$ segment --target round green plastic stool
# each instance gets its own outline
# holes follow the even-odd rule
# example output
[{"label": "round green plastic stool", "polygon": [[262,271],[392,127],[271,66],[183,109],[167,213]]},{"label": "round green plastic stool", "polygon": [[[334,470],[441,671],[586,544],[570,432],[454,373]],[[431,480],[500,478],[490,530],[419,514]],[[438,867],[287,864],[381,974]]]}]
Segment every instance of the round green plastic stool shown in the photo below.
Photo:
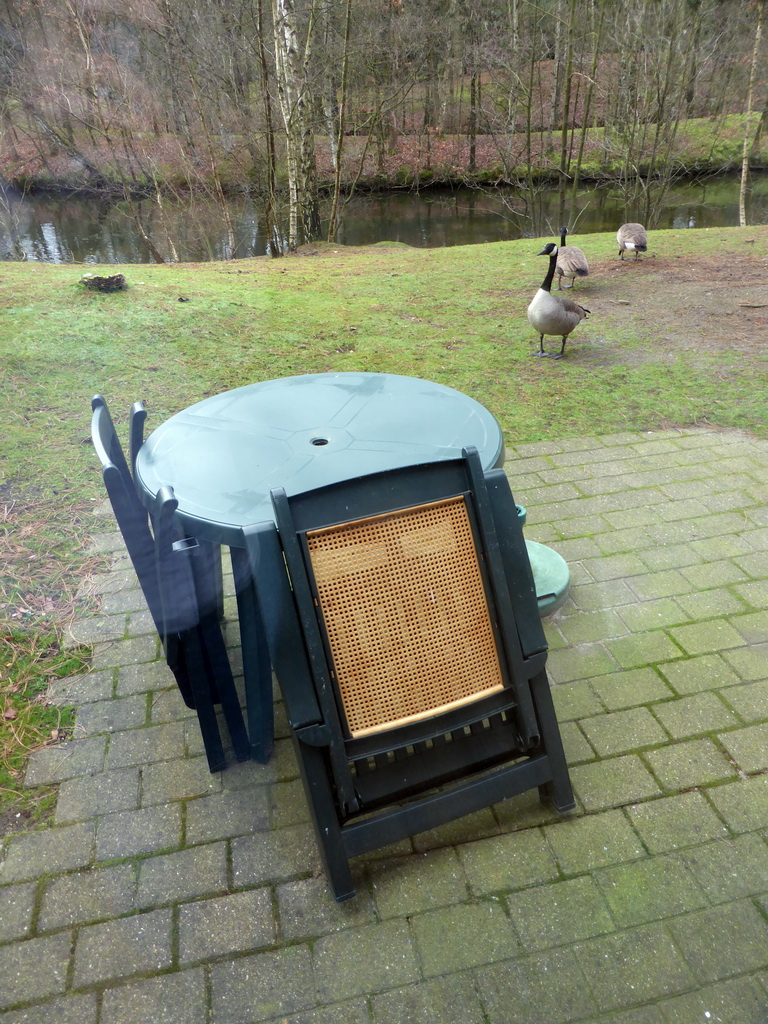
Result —
[{"label": "round green plastic stool", "polygon": [[[570,576],[568,565],[560,555],[542,543],[525,540],[533,574],[540,617],[545,617],[555,612],[565,601],[568,595]],[[517,505],[521,525],[525,525],[526,517],[526,508]]]}]

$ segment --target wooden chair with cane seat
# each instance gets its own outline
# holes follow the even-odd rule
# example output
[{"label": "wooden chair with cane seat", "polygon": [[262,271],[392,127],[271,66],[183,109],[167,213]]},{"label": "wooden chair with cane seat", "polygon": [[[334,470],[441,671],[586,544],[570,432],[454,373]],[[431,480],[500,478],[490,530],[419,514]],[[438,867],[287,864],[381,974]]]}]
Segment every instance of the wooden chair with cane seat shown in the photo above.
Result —
[{"label": "wooden chair with cane seat", "polygon": [[545,668],[546,648],[529,561],[513,497],[503,471],[484,473],[477,451],[468,448],[461,458],[384,472],[289,497],[281,490],[272,491],[276,525],[261,524],[245,530],[252,569],[261,606],[273,664],[284,698],[305,789],[328,880],[338,902],[356,894],[348,859],[533,788],[562,812],[575,806]]}]

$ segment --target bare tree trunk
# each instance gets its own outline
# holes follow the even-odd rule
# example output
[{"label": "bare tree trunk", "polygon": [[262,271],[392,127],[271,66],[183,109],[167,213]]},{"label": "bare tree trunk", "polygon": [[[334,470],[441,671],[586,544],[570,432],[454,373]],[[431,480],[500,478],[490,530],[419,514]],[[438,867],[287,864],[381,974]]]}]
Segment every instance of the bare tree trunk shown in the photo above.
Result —
[{"label": "bare tree trunk", "polygon": [[739,226],[746,226],[746,201],[751,143],[754,134],[751,129],[753,98],[766,0],[757,0],[757,20],[750,72],[747,99],[747,108],[745,116],[745,122],[739,200]]},{"label": "bare tree trunk", "polygon": [[328,233],[327,237],[329,242],[334,241],[338,225],[338,219],[341,184],[341,160],[343,147],[348,95],[349,52],[350,44],[351,20],[351,0],[346,1],[344,45],[341,87],[341,101],[338,116],[338,125],[335,151],[336,155],[334,181],[333,202],[329,220]]},{"label": "bare tree trunk", "polygon": [[314,141],[311,118],[308,70],[314,27],[314,3],[311,12],[303,57],[299,50],[298,26],[294,0],[273,0],[276,69],[279,97],[286,130],[286,148],[289,183],[289,230],[288,245],[291,250],[319,235],[319,220]]}]

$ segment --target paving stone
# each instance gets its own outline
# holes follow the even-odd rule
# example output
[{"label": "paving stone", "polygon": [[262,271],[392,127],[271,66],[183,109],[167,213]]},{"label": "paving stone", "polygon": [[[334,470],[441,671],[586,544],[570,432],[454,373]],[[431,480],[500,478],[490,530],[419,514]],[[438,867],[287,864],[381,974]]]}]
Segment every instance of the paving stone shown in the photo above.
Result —
[{"label": "paving stone", "polygon": [[[128,644],[132,644],[136,650],[135,660],[128,656],[124,661],[116,662],[119,668],[115,693],[119,696],[166,689],[175,684],[174,678],[165,661],[156,660],[156,644],[149,638],[141,638],[115,646],[124,647]],[[144,649],[139,651],[140,644]]]},{"label": "paving stone", "polygon": [[692,592],[695,587],[675,569],[668,569],[633,577],[626,582],[641,601],[645,600],[680,595]]},{"label": "paving stone", "polygon": [[[365,886],[358,886],[358,894],[354,899],[338,905],[332,898],[325,877],[289,881],[277,887],[276,894],[279,910],[280,930],[284,940],[291,941],[316,937],[347,928],[354,928],[373,923],[377,918],[371,897]],[[356,873],[353,866],[353,878]]]},{"label": "paving stone", "polygon": [[768,644],[753,644],[749,647],[732,650],[724,653],[724,658],[733,668],[741,678],[747,681],[756,680],[765,680],[768,675]]},{"label": "paving stone", "polygon": [[610,639],[605,642],[605,646],[610,654],[622,669],[630,669],[670,660],[681,655],[681,651],[663,631],[657,630],[635,634],[617,639]]},{"label": "paving stone", "polygon": [[[670,921],[669,928],[697,978],[702,981],[710,982],[766,966],[768,962],[768,924],[749,899],[704,910]],[[711,941],[716,934],[717,942]]]},{"label": "paving stone", "polygon": [[138,897],[139,906],[146,907],[225,892],[227,888],[227,853],[225,843],[219,842],[177,851],[172,853],[150,857],[142,860],[140,866]]},{"label": "paving stone", "polygon": [[726,838],[729,832],[702,795],[697,792],[688,792],[626,808],[628,815],[650,853],[655,854],[696,845],[707,841]]},{"label": "paving stone", "polygon": [[140,854],[147,854],[177,847],[181,840],[181,820],[180,805],[167,805],[115,813],[104,817],[98,822],[96,841],[96,857],[101,861]]},{"label": "paving stone", "polygon": [[757,580],[751,582],[740,584],[733,587],[736,594],[746,603],[756,609],[768,607],[768,580]]},{"label": "paving stone", "polygon": [[[634,1006],[640,1003],[679,993],[694,987],[696,977],[671,941],[662,925],[652,924],[629,929],[604,937],[591,940],[575,947],[577,959],[589,980],[590,988],[601,1011],[605,1013]],[[711,934],[706,938],[711,944]]]},{"label": "paving stone", "polygon": [[100,983],[141,973],[157,972],[170,966],[172,962],[172,913],[170,909],[161,909],[142,914],[119,918],[79,929],[76,943],[73,984],[78,987]]},{"label": "paving stone", "polygon": [[559,627],[565,637],[568,644],[592,643],[608,637],[620,636],[626,634],[626,627],[617,614],[611,610],[606,611],[584,612],[560,620]]},{"label": "paving stone", "polygon": [[479,894],[512,890],[558,878],[557,865],[541,830],[533,829],[522,832],[506,834],[463,845],[458,848],[459,856],[473,893]]},{"label": "paving stone", "polygon": [[[694,551],[689,543],[671,544],[667,545],[662,542],[657,548],[641,552],[643,568],[655,572],[664,571],[672,569],[681,569],[699,563],[702,558]],[[639,575],[641,570],[630,575]],[[681,573],[686,578],[685,573]]]},{"label": "paving stone", "polygon": [[138,694],[127,697],[90,703],[78,710],[75,736],[96,734],[140,727],[145,724],[147,716],[147,702],[143,695]]},{"label": "paving stone", "polygon": [[[469,843],[499,834],[501,830],[497,819],[489,807],[480,811],[461,817],[436,828],[416,834],[412,839],[413,849],[419,852],[452,845]],[[410,852],[410,849],[394,849],[393,854]]]},{"label": "paving stone", "polygon": [[420,972],[412,938],[406,922],[391,921],[358,929],[347,929],[322,937],[313,946],[313,961],[319,1002],[332,1002],[367,993],[371,994],[419,980]]},{"label": "paving stone", "polygon": [[478,987],[490,1024],[563,1024],[567,1021],[580,1020],[597,1009],[588,982],[572,949],[551,951],[523,959],[508,961],[476,971]]},{"label": "paving stone", "polygon": [[616,663],[608,654],[601,644],[585,644],[575,648],[567,648],[562,650],[550,651],[547,666],[548,671],[554,683],[562,684],[577,680],[590,678],[614,671],[616,667]]},{"label": "paving stone", "polygon": [[130,864],[64,875],[49,881],[45,886],[37,926],[38,932],[86,922],[92,922],[127,913],[136,909],[136,872]]},{"label": "paving stone", "polygon": [[380,917],[384,919],[395,916],[408,917],[423,911],[466,900],[469,891],[467,879],[455,850],[450,848],[377,862],[369,866],[368,871],[372,892]]},{"label": "paving stone", "polygon": [[756,611],[749,614],[741,615],[730,615],[728,620],[733,628],[750,644],[759,644],[768,642],[768,615],[763,611]]},{"label": "paving stone", "polygon": [[560,732],[566,759],[569,765],[575,765],[589,761],[595,760],[596,756],[595,750],[590,744],[577,723],[573,722],[560,723]]},{"label": "paving stone", "polygon": [[72,936],[68,931],[53,936],[29,939],[0,946],[0,977],[2,981],[0,988],[0,1009],[6,1009],[17,1004],[63,994],[65,989],[72,942]]},{"label": "paving stone", "polygon": [[645,529],[635,527],[622,530],[616,530],[595,536],[595,542],[603,555],[612,555],[617,553],[638,551],[654,546],[656,542]]},{"label": "paving stone", "polygon": [[625,606],[619,610],[620,619],[631,632],[646,632],[674,624],[687,622],[690,618],[678,602],[671,598],[660,598]]},{"label": "paving stone", "polygon": [[695,992],[682,995],[666,1001],[662,1004],[663,1024],[690,1024],[694,1022],[716,1022],[720,1024],[765,1024],[768,1001],[765,991],[756,979],[749,977],[742,977],[728,980],[700,988]]},{"label": "paving stone", "polygon": [[153,690],[150,696],[150,720],[153,725],[188,719],[197,719],[194,710],[188,708],[184,702],[178,687],[174,685],[165,689]]},{"label": "paving stone", "polygon": [[300,778],[288,781],[275,783],[268,787],[269,823],[270,827],[279,829],[296,825],[306,824],[309,820],[309,811],[303,785]]},{"label": "paving stone", "polygon": [[424,1024],[428,1021],[459,1021],[463,1024],[485,1024],[486,1019],[471,975],[462,973],[410,986],[373,997],[372,1001],[374,1021],[378,1024]]},{"label": "paving stone", "polygon": [[636,596],[624,580],[612,580],[601,583],[586,583],[576,586],[571,585],[570,595],[576,606],[583,611],[595,611],[604,609],[620,607],[635,601]]},{"label": "paving stone", "polygon": [[608,811],[603,813],[565,820],[555,826],[543,828],[544,833],[562,872],[567,875],[581,874],[609,864],[631,860],[646,855],[641,842],[621,811]]},{"label": "paving stone", "polygon": [[740,678],[719,654],[712,654],[658,665],[659,670],[678,694],[682,696],[702,691],[735,685],[741,682]]},{"label": "paving stone", "polygon": [[274,943],[276,938],[275,922],[273,917],[271,893],[266,889],[258,889],[189,903],[179,907],[179,958],[182,963],[218,958],[229,954],[251,952]]},{"label": "paving stone", "polygon": [[753,831],[766,826],[766,808],[768,808],[768,776],[762,775],[739,780],[726,785],[712,788],[707,791],[708,798],[733,832],[738,833]]},{"label": "paving stone", "polygon": [[[748,578],[744,572],[730,560],[721,560],[687,567],[681,569],[682,575],[698,590],[706,590],[711,588],[722,587],[740,583]],[[738,593],[740,588],[736,585],[733,590]]]},{"label": "paving stone", "polygon": [[620,672],[616,672],[590,680],[591,687],[609,711],[615,711],[640,705],[665,700],[673,696],[673,692],[653,668],[640,668]]},{"label": "paving stone", "polygon": [[36,881],[24,884],[0,887],[0,943],[27,937],[31,930],[31,924],[37,887]]},{"label": "paving stone", "polygon": [[288,1018],[281,1018],[292,1024],[370,1024],[371,1018],[366,999],[360,998],[324,1006],[318,1009],[295,1014]]},{"label": "paving stone", "polygon": [[708,904],[706,897],[680,857],[676,855],[658,855],[631,863],[613,866],[596,872],[595,879],[620,927],[630,927],[700,909]]},{"label": "paving stone", "polygon": [[584,567],[597,582],[602,582],[614,579],[623,579],[644,574],[646,570],[646,565],[640,557],[630,553],[596,558],[589,558],[584,560]]},{"label": "paving stone", "polygon": [[699,784],[705,784],[724,780],[734,776],[737,772],[734,767],[711,739],[703,738],[678,743],[662,748],[645,752],[644,756],[662,787],[668,792],[677,791]]},{"label": "paving stone", "polygon": [[589,681],[583,680],[552,687],[552,695],[559,723],[588,717],[602,712],[604,708]]},{"label": "paving stone", "polygon": [[596,763],[577,766],[570,771],[572,783],[578,797],[588,812],[596,811],[625,805],[647,798],[660,795],[661,791],[648,770],[637,755],[630,754],[610,758]]},{"label": "paving stone", "polygon": [[243,1024],[265,1020],[313,1008],[316,1001],[316,988],[309,952],[305,946],[294,946],[287,949],[240,958],[233,961],[216,964],[211,967],[211,980],[213,1019],[219,1024]]},{"label": "paving stone", "polygon": [[138,767],[107,772],[101,772],[65,780],[60,786],[56,806],[55,819],[58,824],[87,819],[117,811],[136,809],[139,801],[139,774]]},{"label": "paving stone", "polygon": [[185,743],[183,723],[176,722],[168,724],[130,730],[112,736],[105,766],[110,770],[135,765],[145,765],[155,761],[164,761],[183,756],[185,752]]},{"label": "paving stone", "polygon": [[682,739],[739,725],[739,720],[726,706],[716,693],[704,692],[675,700],[655,704],[652,711],[673,739]]},{"label": "paving stone", "polygon": [[67,638],[65,642],[65,647],[70,647],[76,645],[88,645],[121,640],[126,634],[126,616],[122,614],[106,616],[101,614],[91,616],[72,621],[67,628]]},{"label": "paving stone", "polygon": [[534,951],[566,944],[589,938],[615,930],[615,925],[605,899],[591,877],[584,877],[535,887],[507,896],[506,903],[511,919],[524,947]]},{"label": "paving stone", "polygon": [[768,891],[768,845],[759,835],[749,833],[691,849],[683,853],[687,865],[707,894],[712,903],[734,900]]},{"label": "paving stone", "polygon": [[232,868],[235,885],[240,887],[287,880],[296,875],[306,875],[320,870],[320,856],[311,830],[306,825],[266,833],[258,833],[236,838],[231,841]]},{"label": "paving stone", "polygon": [[[484,903],[464,904],[418,915],[411,920],[411,926],[425,977],[431,977],[516,957],[520,950],[518,939],[510,922],[500,904]],[[451,942],[445,941],[450,934]]]},{"label": "paving stone", "polygon": [[[138,692],[142,687],[128,689],[123,681],[126,668],[133,668],[133,678],[162,668],[165,674],[166,684],[173,678],[164,663],[156,662],[156,669],[151,668],[152,663],[156,661],[159,651],[159,639],[155,636],[143,636],[99,645],[93,656],[93,668],[97,670],[117,667],[121,669],[118,675],[117,694],[122,695],[129,692]],[[125,678],[131,678],[130,671]],[[144,690],[152,687],[144,686]]]},{"label": "paving stone", "polygon": [[669,736],[646,707],[639,707],[583,720],[580,724],[586,736],[598,754],[602,757],[625,753],[644,747],[666,742]]},{"label": "paving stone", "polygon": [[721,742],[743,771],[749,773],[761,771],[768,768],[768,722],[720,734],[719,738]]},{"label": "paving stone", "polygon": [[60,743],[33,751],[30,756],[24,780],[25,787],[32,787],[57,783],[70,778],[86,775],[103,770],[107,738],[103,735]]},{"label": "paving stone", "polygon": [[744,641],[740,634],[724,618],[705,622],[671,628],[670,633],[673,638],[687,654],[696,655],[725,650],[743,645]]},{"label": "paving stone", "polygon": [[7,843],[5,859],[0,863],[0,884],[37,878],[44,875],[80,868],[89,864],[93,855],[94,841],[94,827],[90,822],[11,837]]},{"label": "paving stone", "polygon": [[108,700],[112,697],[114,686],[114,670],[110,668],[55,680],[49,683],[48,696],[55,704],[74,704],[80,707],[92,702]]},{"label": "paving stone", "polygon": [[83,995],[75,995],[52,999],[45,1002],[0,1014],[0,1024],[72,1024],[95,1024],[98,1010],[96,994],[91,993]]},{"label": "paving stone", "polygon": [[202,969],[192,969],[149,979],[132,982],[104,991],[100,1024],[206,1024],[207,1018],[205,979]]},{"label": "paving stone", "polygon": [[744,610],[744,604],[727,589],[723,588],[716,588],[693,593],[678,595],[677,602],[684,610],[691,619],[708,619],[731,615]]},{"label": "paving stone", "polygon": [[266,829],[269,825],[269,795],[266,787],[261,786],[234,791],[227,791],[191,801],[187,804],[186,827],[186,843],[198,843],[220,838],[248,834]]},{"label": "paving stone", "polygon": [[205,755],[194,757],[187,757],[152,763],[141,768],[141,804],[146,807],[157,804],[188,800],[192,802],[195,797],[221,792],[223,787],[221,773],[211,773]]}]

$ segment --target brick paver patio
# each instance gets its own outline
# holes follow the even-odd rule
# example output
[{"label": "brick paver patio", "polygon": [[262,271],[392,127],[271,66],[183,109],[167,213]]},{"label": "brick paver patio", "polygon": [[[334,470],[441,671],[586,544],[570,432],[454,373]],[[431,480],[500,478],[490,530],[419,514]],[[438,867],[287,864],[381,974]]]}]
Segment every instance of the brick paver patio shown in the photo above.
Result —
[{"label": "brick paver patio", "polygon": [[99,615],[75,622],[72,639],[96,644],[92,673],[58,682],[53,698],[79,707],[75,738],[32,754],[26,785],[60,783],[54,822],[43,831],[7,837],[0,848],[0,1024],[418,1024],[700,1024],[768,1023],[768,443],[741,433],[693,429],[570,439],[510,448],[506,465],[517,501],[528,509],[527,538],[549,544],[567,558],[573,578],[570,599],[547,623],[552,683],[578,803],[577,811],[562,821],[530,794],[355,862],[360,896],[341,907],[333,903],[321,874],[294,760],[278,706],[278,750],[270,765],[239,764],[214,777],[208,773],[197,726],[175,691],[109,512],[96,521],[96,545],[115,554],[115,570],[90,584],[103,596]]}]

